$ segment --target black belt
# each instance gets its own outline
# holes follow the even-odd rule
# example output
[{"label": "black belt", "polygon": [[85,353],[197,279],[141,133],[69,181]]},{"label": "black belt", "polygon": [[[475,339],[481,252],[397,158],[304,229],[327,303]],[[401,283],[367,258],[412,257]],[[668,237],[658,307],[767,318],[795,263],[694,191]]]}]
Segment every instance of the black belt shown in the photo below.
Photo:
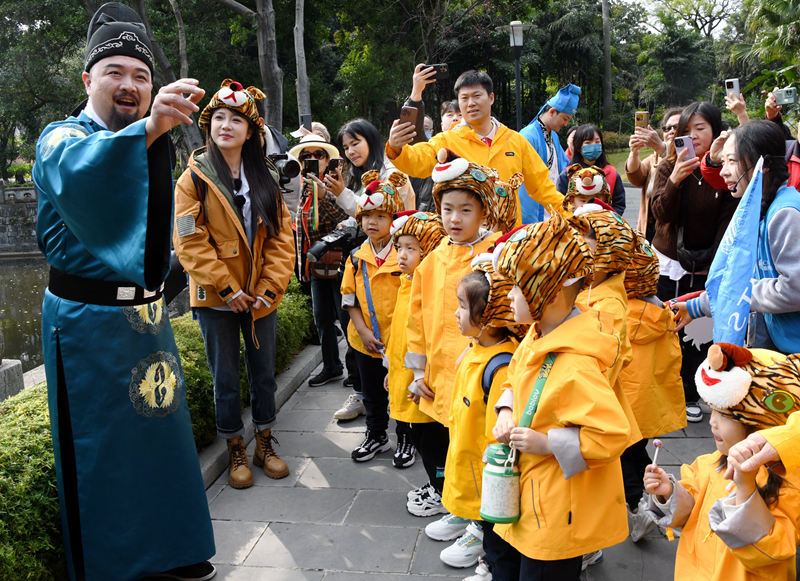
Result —
[{"label": "black belt", "polygon": [[161,299],[163,286],[156,291],[149,291],[133,283],[90,279],[72,275],[50,267],[48,289],[55,295],[63,299],[90,304],[109,306],[131,306],[151,303]]}]

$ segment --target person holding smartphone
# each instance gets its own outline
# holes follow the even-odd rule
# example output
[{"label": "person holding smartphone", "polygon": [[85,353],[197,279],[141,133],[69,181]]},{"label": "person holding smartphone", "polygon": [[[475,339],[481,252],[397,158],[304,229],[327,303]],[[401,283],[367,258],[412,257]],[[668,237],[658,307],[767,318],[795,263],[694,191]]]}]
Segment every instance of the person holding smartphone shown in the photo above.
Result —
[{"label": "person holding smartphone", "polygon": [[[309,386],[316,387],[342,379],[344,367],[340,358],[335,324],[338,320],[344,330],[347,322],[341,314],[340,276],[338,271],[342,260],[342,248],[330,249],[315,262],[306,261],[307,250],[318,240],[333,231],[339,223],[348,218],[348,214],[336,204],[336,199],[320,179],[329,173],[340,172],[338,148],[315,133],[308,133],[289,152],[297,158],[303,170],[303,184],[296,224],[298,257],[300,278],[310,284],[313,315],[319,338],[322,355],[322,370],[308,380]],[[362,403],[350,411],[350,420],[365,412]],[[316,205],[314,193],[316,185]]]},{"label": "person holding smartphone", "polygon": [[[641,198],[636,228],[651,242],[655,232],[655,222],[649,207],[652,190],[658,165],[666,155],[677,128],[682,108],[674,107],[665,111],[662,117],[660,126],[663,138],[648,124],[646,128],[636,127],[634,134],[630,137],[629,144],[630,152],[625,165],[625,170],[628,181],[634,186],[641,188]],[[640,159],[642,149],[646,147],[652,148],[653,153],[644,159]]]},{"label": "person holding smartphone", "polygon": [[[652,243],[659,259],[660,278],[658,288],[658,298],[665,301],[684,294],[703,289],[713,256],[739,201],[708,182],[700,171],[701,160],[723,128],[720,110],[709,102],[694,102],[682,110],[676,134],[666,159],[659,164],[655,178],[650,206],[655,220],[655,232]],[[711,338],[709,330],[699,334],[696,327],[680,331],[683,360],[681,370],[687,406],[687,421],[700,422],[703,418],[694,381],[694,373],[705,357]],[[692,145],[695,155],[689,156],[690,149],[676,150],[679,137],[685,137]]]}]

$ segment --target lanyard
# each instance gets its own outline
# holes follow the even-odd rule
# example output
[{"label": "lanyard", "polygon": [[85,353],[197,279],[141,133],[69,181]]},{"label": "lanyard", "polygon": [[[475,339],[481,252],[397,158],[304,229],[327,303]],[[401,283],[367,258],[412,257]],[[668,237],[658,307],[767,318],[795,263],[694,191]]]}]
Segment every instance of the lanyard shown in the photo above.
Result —
[{"label": "lanyard", "polygon": [[362,274],[370,317],[373,336],[379,341],[382,342],[381,335],[375,310],[372,298],[367,270],[367,265],[363,259],[361,259],[359,264]]},{"label": "lanyard", "polygon": [[545,358],[529,399],[523,412],[519,425],[521,427],[529,427],[536,412],[542,391],[548,377],[552,369],[556,357],[556,353],[549,353]]}]

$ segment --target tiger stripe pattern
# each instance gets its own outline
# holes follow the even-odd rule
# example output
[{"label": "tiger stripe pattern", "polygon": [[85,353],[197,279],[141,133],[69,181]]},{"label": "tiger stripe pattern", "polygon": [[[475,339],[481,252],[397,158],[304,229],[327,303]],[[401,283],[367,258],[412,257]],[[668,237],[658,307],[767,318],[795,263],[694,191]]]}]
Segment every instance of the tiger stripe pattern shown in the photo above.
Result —
[{"label": "tiger stripe pattern", "polygon": [[497,261],[497,271],[501,276],[511,279],[521,290],[525,297],[534,320],[541,319],[543,309],[558,293],[567,279],[587,276],[592,272],[593,261],[590,249],[583,237],[578,234],[559,213],[555,212],[545,221],[522,227],[509,237],[500,251]]},{"label": "tiger stripe pattern", "polygon": [[441,216],[435,213],[417,212],[410,215],[407,220],[393,235],[393,242],[396,244],[400,236],[407,235],[412,236],[418,240],[421,250],[421,258],[424,258],[437,247],[446,236],[446,232],[443,227]]},{"label": "tiger stripe pattern", "polygon": [[597,210],[584,213],[570,218],[570,223],[580,232],[587,234],[593,233],[597,242],[594,254],[594,270],[615,274],[626,270],[634,253],[639,245],[639,239],[635,232],[620,215],[615,212],[606,210]]},{"label": "tiger stripe pattern", "polygon": [[490,285],[489,295],[487,299],[487,303],[481,316],[479,323],[481,327],[506,327],[518,339],[522,339],[530,326],[516,323],[511,306],[511,302],[508,296],[514,285],[513,281],[497,274],[494,270],[490,255],[480,255],[473,263],[473,270],[484,273]]},{"label": "tiger stripe pattern", "polygon": [[628,297],[634,299],[640,299],[651,296],[656,295],[659,277],[659,261],[649,242],[642,234],[635,230],[639,244],[630,257],[630,262],[625,273],[624,284]]}]

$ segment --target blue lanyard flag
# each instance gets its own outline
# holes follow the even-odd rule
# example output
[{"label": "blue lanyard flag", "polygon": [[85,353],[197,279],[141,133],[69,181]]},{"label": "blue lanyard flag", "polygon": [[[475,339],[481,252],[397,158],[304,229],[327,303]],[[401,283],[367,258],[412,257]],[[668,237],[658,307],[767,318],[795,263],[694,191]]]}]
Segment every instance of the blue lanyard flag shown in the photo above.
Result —
[{"label": "blue lanyard flag", "polygon": [[709,297],[713,322],[713,342],[726,342],[743,346],[746,335],[751,302],[752,278],[756,267],[760,213],[762,196],[762,174],[763,158],[760,158],[755,166],[751,180],[727,228],[711,265],[705,287]]}]

